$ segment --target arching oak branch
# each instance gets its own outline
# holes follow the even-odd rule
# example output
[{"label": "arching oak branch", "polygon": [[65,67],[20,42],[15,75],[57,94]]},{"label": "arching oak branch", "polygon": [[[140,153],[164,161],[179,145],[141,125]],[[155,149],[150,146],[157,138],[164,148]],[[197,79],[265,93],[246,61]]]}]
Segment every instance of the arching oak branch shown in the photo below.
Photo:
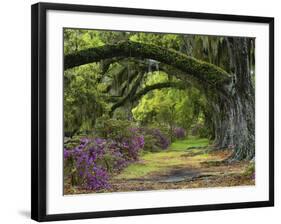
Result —
[{"label": "arching oak branch", "polygon": [[67,69],[77,66],[94,62],[97,62],[101,60],[116,57],[133,57],[143,59],[153,59],[158,61],[172,66],[184,72],[193,76],[200,81],[203,81],[213,85],[218,86],[229,83],[231,79],[229,74],[224,70],[212,64],[195,59],[175,50],[163,48],[155,45],[127,41],[111,45],[106,45],[99,47],[92,48],[80,51],[76,53],[65,56],[64,61],[64,68]]}]

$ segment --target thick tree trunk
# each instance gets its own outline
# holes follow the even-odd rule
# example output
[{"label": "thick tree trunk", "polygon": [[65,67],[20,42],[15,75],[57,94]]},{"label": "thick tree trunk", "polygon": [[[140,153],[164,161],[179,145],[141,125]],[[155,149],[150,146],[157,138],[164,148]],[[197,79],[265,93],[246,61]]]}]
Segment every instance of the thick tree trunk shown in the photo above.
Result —
[{"label": "thick tree trunk", "polygon": [[244,159],[249,160],[255,157],[255,99],[253,82],[251,76],[249,61],[249,52],[247,39],[243,38],[229,38],[228,42],[231,59],[230,67],[233,73],[233,82],[230,87],[229,98],[228,100],[223,99],[219,99],[219,101],[213,105],[214,111],[214,120],[216,128],[216,141],[217,147],[222,148],[234,148],[234,153],[230,159],[231,160],[242,160]]}]

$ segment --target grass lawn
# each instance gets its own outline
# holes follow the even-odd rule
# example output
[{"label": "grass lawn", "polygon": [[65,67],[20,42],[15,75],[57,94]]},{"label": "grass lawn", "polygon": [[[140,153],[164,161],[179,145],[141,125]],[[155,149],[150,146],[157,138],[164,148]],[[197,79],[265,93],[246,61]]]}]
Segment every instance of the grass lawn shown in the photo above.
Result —
[{"label": "grass lawn", "polygon": [[[187,149],[190,147],[203,147],[208,146],[209,142],[208,139],[202,138],[189,137],[188,139],[178,140],[172,143],[168,149],[158,152],[144,152],[140,157],[139,161],[135,163],[131,164],[126,168],[118,175],[114,178],[119,179],[127,179],[148,178],[152,174],[157,173],[155,172],[160,172],[164,174],[168,171],[176,167],[181,167],[187,165],[187,161],[184,155],[188,153],[192,153],[194,151],[198,151],[198,149]],[[188,164],[190,165],[199,159],[208,156],[208,154],[201,153],[200,155],[191,158],[193,159]]]}]

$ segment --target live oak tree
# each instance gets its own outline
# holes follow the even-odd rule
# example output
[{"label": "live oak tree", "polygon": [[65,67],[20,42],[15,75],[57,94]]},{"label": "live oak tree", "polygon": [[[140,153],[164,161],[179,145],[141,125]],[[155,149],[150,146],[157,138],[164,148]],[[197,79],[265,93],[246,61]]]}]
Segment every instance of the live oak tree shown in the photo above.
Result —
[{"label": "live oak tree", "polygon": [[[185,89],[195,86],[206,99],[205,106],[201,108],[206,120],[206,124],[212,132],[216,149],[233,147],[234,153],[230,160],[255,159],[255,130],[254,63],[254,42],[253,38],[231,37],[212,37],[193,35],[171,35],[161,39],[149,34],[153,41],[146,40],[148,34],[134,34],[130,37],[128,33],[118,37],[118,41],[108,44],[108,42],[78,50],[71,51],[64,56],[64,68],[66,72],[78,66],[94,63],[99,66],[99,73],[101,77],[96,80],[106,84],[102,91],[114,93],[114,77],[119,77],[117,80],[120,84],[114,94],[109,94],[108,102],[113,102],[108,112],[112,114],[118,107],[132,108],[145,94],[156,89],[174,88],[179,89]],[[175,77],[164,83],[157,83],[152,85],[142,86],[148,72],[147,68],[151,69],[151,63],[154,70],[163,71],[171,77]]]}]

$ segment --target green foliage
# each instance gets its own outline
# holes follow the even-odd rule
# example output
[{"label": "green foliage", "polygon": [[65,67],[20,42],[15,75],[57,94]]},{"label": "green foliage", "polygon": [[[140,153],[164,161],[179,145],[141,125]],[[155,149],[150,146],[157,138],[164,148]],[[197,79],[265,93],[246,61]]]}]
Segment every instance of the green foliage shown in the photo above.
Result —
[{"label": "green foliage", "polygon": [[74,29],[70,29],[66,28],[65,30],[64,28],[64,53],[67,54],[79,51],[87,48],[99,46],[102,46],[104,43],[100,37],[100,32],[98,31],[92,30]]},{"label": "green foliage", "polygon": [[251,176],[255,175],[255,163],[254,162],[250,162],[246,169],[244,173],[245,176]]},{"label": "green foliage", "polygon": [[[197,123],[200,119],[204,119],[202,114],[202,110],[206,105],[206,100],[199,90],[192,88],[185,90],[180,90],[172,88],[166,88],[168,89],[155,90],[150,92],[141,98],[140,102],[132,111],[134,118],[142,124],[151,124],[155,123],[159,126],[160,125],[166,125],[171,129],[169,134],[171,137],[173,127],[179,126],[189,130],[191,126]],[[147,78],[147,82],[144,84],[148,86],[155,83],[159,83],[167,81],[170,79],[166,73],[160,72],[154,72]]]},{"label": "green foliage", "polygon": [[167,48],[172,48],[176,50],[178,50],[180,47],[180,36],[178,35],[172,34],[168,34],[162,35],[164,34],[146,33],[137,33],[133,35],[130,38],[131,41],[149,44],[152,44]]},{"label": "green foliage", "polygon": [[[120,120],[136,120],[139,124],[150,125],[156,124],[168,127],[170,137],[174,126],[184,127],[189,134],[191,127],[199,123],[203,125],[201,136],[210,135],[211,124],[205,121],[206,116],[209,111],[206,98],[202,92],[197,89],[197,85],[181,90],[173,87],[150,91],[135,102],[130,101],[141,89],[154,84],[168,82],[189,83],[194,81],[180,78],[175,75],[176,71],[170,70],[163,71],[157,61],[152,62],[148,58],[140,59],[112,57],[108,59],[65,70],[64,75],[64,126],[65,132],[71,135],[86,131],[93,131],[98,118],[108,115]],[[227,41],[225,37],[194,35],[166,34],[131,32],[119,32],[64,28],[64,54],[66,55],[91,48],[96,48],[96,52],[89,53],[101,54],[97,47],[113,45],[127,41],[131,41],[129,45],[119,45],[129,49],[138,43],[149,44],[153,47],[146,49],[153,54],[155,50],[169,50],[177,56],[172,58],[168,55],[162,55],[164,59],[181,66],[186,55],[197,58],[190,61],[194,70],[201,74],[205,74],[208,68],[208,80],[216,82],[219,78],[220,68],[208,65],[200,60],[210,62],[229,71],[229,56],[225,46]],[[117,102],[116,111],[111,114],[111,110]],[[251,53],[251,60],[254,65],[254,58]],[[121,99],[125,99],[123,103],[118,105]],[[150,71],[151,63],[154,70]],[[209,95],[208,100],[213,97]]]},{"label": "green foliage", "polygon": [[93,30],[79,29],[65,28],[64,31],[64,53],[67,54],[76,52],[85,49],[93,47],[102,46],[106,44],[113,44],[119,42],[119,41],[128,40],[130,35],[130,32],[123,32],[101,31]]},{"label": "green foliage", "polygon": [[101,91],[103,89],[103,85],[101,85],[96,81],[99,76],[99,65],[95,64],[88,64],[90,65],[80,66],[80,67],[65,71],[64,78],[64,127],[65,131],[76,132],[86,130],[91,130],[95,122],[96,118],[102,115],[108,108],[108,107],[102,98]]},{"label": "green foliage", "polygon": [[159,146],[157,146],[157,140],[154,135],[151,134],[153,133],[148,134],[150,133],[144,135],[145,144],[144,147],[144,151],[150,151],[152,152],[159,151],[161,150]]},{"label": "green foliage", "polygon": [[96,122],[95,128],[95,132],[97,136],[104,138],[117,139],[127,138],[131,137],[133,133],[132,133],[131,129],[137,127],[132,122],[125,120],[123,120],[111,119],[105,116],[101,117],[99,117]]},{"label": "green foliage", "polygon": [[148,151],[152,152],[164,150],[172,143],[170,141],[171,137],[168,128],[164,126],[160,126],[152,125],[150,126],[141,128],[141,132],[144,137],[144,143],[145,141],[144,147],[144,151]]},{"label": "green foliage", "polygon": [[211,134],[209,128],[205,125],[199,123],[197,124],[192,127],[191,126],[191,131],[192,135],[201,137],[202,138],[208,138]]}]

